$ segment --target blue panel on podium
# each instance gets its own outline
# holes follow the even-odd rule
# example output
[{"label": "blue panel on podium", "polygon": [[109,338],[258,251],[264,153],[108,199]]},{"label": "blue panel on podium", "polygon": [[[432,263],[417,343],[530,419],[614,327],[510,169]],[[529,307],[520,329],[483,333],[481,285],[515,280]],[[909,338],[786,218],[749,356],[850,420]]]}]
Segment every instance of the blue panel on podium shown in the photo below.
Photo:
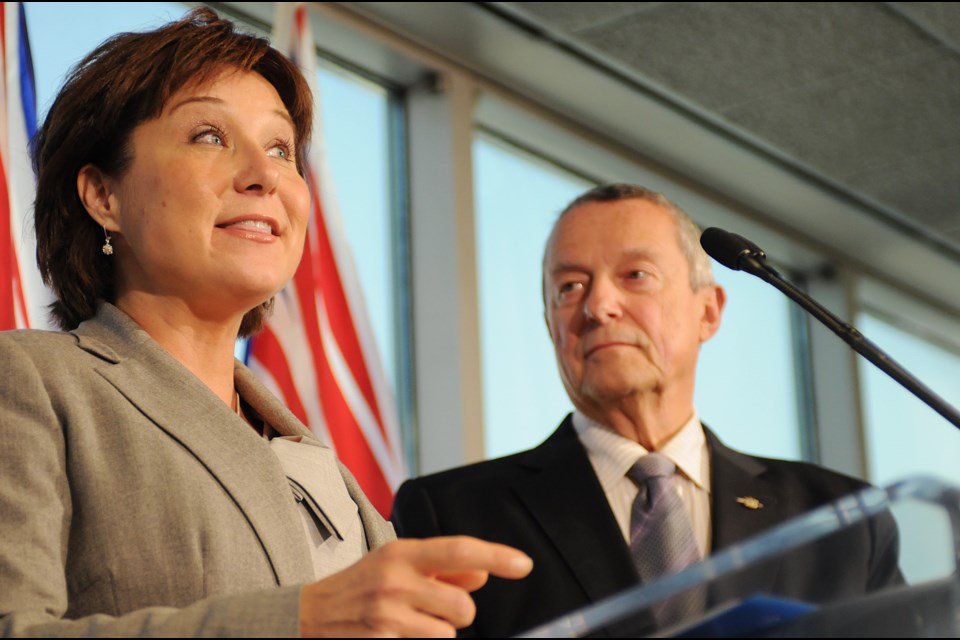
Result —
[{"label": "blue panel on podium", "polygon": [[814,611],[816,607],[809,603],[763,595],[755,595],[712,612],[691,626],[675,631],[669,637],[681,638],[704,637],[759,637],[784,623]]}]

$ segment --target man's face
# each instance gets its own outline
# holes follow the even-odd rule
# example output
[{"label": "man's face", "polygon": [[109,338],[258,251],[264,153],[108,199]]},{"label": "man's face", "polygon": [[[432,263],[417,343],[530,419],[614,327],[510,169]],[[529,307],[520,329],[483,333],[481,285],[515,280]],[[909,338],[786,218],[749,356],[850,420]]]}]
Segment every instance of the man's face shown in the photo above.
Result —
[{"label": "man's face", "polygon": [[699,345],[711,337],[718,328],[723,301],[723,291],[711,284],[694,293],[690,283],[690,267],[680,247],[676,225],[671,214],[660,205],[637,197],[618,201],[586,203],[569,212],[560,222],[547,248],[544,266],[545,315],[565,387],[575,406],[589,415],[597,414],[633,395],[647,393],[691,403]]}]

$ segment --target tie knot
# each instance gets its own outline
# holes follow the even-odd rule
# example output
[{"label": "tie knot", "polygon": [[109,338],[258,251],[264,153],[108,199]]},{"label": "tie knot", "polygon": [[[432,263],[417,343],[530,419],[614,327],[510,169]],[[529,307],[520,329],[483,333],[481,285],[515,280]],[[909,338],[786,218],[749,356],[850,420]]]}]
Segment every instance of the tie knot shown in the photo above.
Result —
[{"label": "tie knot", "polygon": [[676,468],[675,464],[668,458],[661,454],[653,452],[639,458],[630,469],[627,473],[628,477],[641,487],[651,478],[664,477],[668,477],[672,476]]}]

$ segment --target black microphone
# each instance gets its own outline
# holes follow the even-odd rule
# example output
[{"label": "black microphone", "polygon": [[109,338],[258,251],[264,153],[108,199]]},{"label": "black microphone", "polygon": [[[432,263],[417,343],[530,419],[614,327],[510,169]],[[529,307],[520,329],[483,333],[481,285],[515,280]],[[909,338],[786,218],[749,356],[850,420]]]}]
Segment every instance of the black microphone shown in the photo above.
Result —
[{"label": "black microphone", "polygon": [[766,254],[755,244],[743,237],[712,226],[702,233],[700,243],[706,253],[723,265],[731,269],[745,271],[764,280],[788,296],[836,334],[857,352],[894,379],[960,430],[960,412],[928,388],[853,327],[840,319],[805,293],[787,281],[773,268],[766,263]]},{"label": "black microphone", "polygon": [[758,246],[741,236],[712,226],[703,231],[700,241],[702,247],[710,256],[725,266],[733,270],[744,270],[749,272],[754,266],[753,261],[765,261],[767,255]]}]

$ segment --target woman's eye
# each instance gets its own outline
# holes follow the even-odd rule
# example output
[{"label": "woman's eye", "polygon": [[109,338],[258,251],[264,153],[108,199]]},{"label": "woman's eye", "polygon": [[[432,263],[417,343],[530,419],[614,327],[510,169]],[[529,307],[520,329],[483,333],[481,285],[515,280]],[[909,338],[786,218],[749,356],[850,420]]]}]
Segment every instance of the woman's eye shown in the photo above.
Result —
[{"label": "woman's eye", "polygon": [[220,146],[224,146],[224,139],[221,133],[214,131],[206,131],[195,136],[194,141],[204,143]]},{"label": "woman's eye", "polygon": [[268,156],[288,160],[292,160],[294,156],[291,144],[285,141],[279,141],[274,143],[268,148],[267,152]]}]

